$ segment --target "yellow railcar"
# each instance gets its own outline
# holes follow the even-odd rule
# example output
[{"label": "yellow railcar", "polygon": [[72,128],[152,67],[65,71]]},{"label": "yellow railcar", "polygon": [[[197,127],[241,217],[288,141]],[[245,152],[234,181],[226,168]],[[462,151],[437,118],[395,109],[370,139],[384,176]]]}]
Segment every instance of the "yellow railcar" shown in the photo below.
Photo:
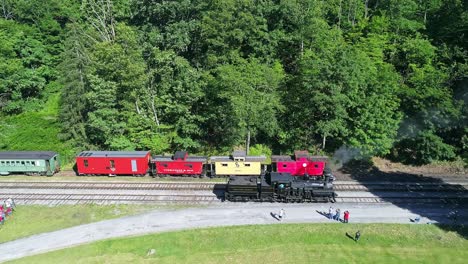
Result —
[{"label": "yellow railcar", "polygon": [[210,157],[210,165],[212,166],[211,171],[215,173],[213,174],[218,177],[235,175],[242,176],[256,175],[260,175],[264,172],[265,168],[264,164],[266,160],[266,156],[247,156],[245,151],[234,151],[231,156],[214,156]]}]

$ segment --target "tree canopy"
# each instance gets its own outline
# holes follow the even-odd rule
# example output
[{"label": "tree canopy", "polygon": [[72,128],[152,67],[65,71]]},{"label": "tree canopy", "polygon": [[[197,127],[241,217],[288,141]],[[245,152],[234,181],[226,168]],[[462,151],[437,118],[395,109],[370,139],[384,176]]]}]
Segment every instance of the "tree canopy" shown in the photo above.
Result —
[{"label": "tree canopy", "polygon": [[468,159],[468,100],[468,7],[466,1],[454,0],[419,1],[415,0],[302,0],[298,1],[278,0],[209,0],[150,1],[146,0],[88,0],[84,1],[32,0],[0,0],[0,117],[10,118],[39,110],[56,95],[60,95],[59,110],[55,113],[61,124],[60,140],[80,151],[87,148],[121,150],[151,149],[155,152],[170,152],[181,148],[196,152],[222,152],[244,144],[247,137],[267,152],[290,152],[296,149],[320,150],[330,153],[344,146],[359,150],[364,155],[379,155],[414,164],[453,159],[460,156]]}]

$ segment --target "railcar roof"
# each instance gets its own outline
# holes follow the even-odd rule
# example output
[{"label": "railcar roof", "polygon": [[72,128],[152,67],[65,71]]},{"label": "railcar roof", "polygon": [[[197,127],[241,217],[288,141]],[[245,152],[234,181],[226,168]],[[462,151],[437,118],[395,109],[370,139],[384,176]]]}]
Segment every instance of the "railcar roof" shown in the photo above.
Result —
[{"label": "railcar roof", "polygon": [[[186,161],[201,162],[205,162],[207,159],[207,157],[199,156],[189,156],[184,160],[178,160],[181,161]],[[169,161],[176,161],[170,156],[155,156],[152,158],[152,162]]]},{"label": "railcar roof", "polygon": [[272,155],[271,159],[273,162],[284,161],[293,161],[291,157],[292,156],[282,155]]},{"label": "railcar roof", "polygon": [[115,158],[122,157],[144,157],[149,154],[149,151],[84,151],[77,155],[77,157],[117,157]]},{"label": "railcar roof", "polygon": [[[225,161],[227,162],[231,161],[234,161],[232,157],[230,156],[213,156],[209,158],[211,162],[221,162]],[[246,162],[264,162],[266,161],[266,157],[262,155],[263,156],[246,156],[245,159]]]},{"label": "railcar roof", "polygon": [[[282,155],[274,155],[271,158],[273,163],[274,162],[292,162],[296,160],[291,157],[292,156]],[[327,161],[329,157],[325,156],[309,156],[308,155],[307,160],[312,161]]]},{"label": "railcar roof", "polygon": [[0,152],[0,159],[49,159],[57,155],[57,153],[52,151],[2,151],[4,152]]}]

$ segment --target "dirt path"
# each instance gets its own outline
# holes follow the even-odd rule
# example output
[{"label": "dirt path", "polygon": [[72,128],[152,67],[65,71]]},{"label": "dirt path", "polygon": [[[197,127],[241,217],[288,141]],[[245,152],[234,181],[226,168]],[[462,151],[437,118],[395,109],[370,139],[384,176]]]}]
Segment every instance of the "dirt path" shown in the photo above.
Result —
[{"label": "dirt path", "polygon": [[[328,219],[318,212],[328,212],[329,204],[294,204],[290,205],[282,204],[225,204],[206,208],[196,208],[177,210],[159,210],[140,215],[108,220],[37,235],[13,241],[0,244],[0,262],[92,242],[105,239],[146,234],[151,233],[218,226],[264,224],[301,223],[341,223]],[[340,207],[342,212],[346,209],[350,211],[350,223],[408,223],[419,215],[413,213],[409,210],[392,205],[376,205],[332,204],[335,208]],[[419,213],[425,210],[419,224],[433,222],[448,223],[447,215],[451,210],[444,208],[418,208]],[[272,213],[277,213],[281,208],[285,209],[286,217],[281,223],[270,215]],[[463,216],[459,219],[467,219],[468,210],[459,210]]]}]

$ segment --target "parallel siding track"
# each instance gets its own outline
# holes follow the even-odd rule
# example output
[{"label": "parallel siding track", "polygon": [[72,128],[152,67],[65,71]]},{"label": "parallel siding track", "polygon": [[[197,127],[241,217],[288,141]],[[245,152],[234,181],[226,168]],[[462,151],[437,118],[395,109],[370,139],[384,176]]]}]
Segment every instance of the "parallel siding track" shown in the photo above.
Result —
[{"label": "parallel siding track", "polygon": [[[188,204],[210,204],[222,202],[223,192],[226,186],[222,183],[157,182],[153,183],[115,182],[0,182],[0,199],[2,200],[12,196],[18,204],[44,204],[48,205],[71,204],[85,204],[92,203],[96,204],[139,203]],[[337,182],[334,187],[339,196],[335,199],[339,203],[432,203],[443,204],[468,203],[468,183],[464,182],[456,183],[371,183],[347,182],[341,183]]]}]

